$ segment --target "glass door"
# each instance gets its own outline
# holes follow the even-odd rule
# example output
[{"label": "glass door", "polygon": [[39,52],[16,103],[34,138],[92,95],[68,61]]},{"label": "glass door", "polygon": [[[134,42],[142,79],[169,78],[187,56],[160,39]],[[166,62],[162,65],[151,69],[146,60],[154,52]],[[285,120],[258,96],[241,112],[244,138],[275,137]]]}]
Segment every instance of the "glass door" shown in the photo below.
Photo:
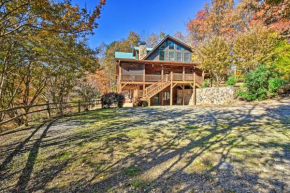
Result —
[{"label": "glass door", "polygon": [[160,99],[159,101],[160,97],[160,93],[159,93],[153,97],[153,105],[160,105]]}]

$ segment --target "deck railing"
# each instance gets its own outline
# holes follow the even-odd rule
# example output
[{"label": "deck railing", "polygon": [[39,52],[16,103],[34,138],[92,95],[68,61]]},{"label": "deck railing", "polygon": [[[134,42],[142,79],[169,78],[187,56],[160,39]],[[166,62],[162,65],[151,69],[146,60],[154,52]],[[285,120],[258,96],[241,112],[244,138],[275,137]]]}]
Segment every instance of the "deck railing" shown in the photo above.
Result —
[{"label": "deck railing", "polygon": [[141,74],[124,74],[123,76],[122,74],[122,79],[121,79],[122,81],[135,82],[142,82],[143,80],[143,75]]},{"label": "deck railing", "polygon": [[183,81],[183,74],[181,73],[173,73],[173,80],[178,81]]},{"label": "deck railing", "polygon": [[145,81],[148,82],[157,82],[161,80],[162,78],[162,76],[160,75],[145,75]]},{"label": "deck railing", "polygon": [[196,75],[195,77],[195,81],[200,84],[203,84],[204,80],[202,76],[200,76]]},{"label": "deck railing", "polygon": [[184,80],[187,81],[193,81],[194,79],[194,75],[192,74],[185,74],[184,76]]},{"label": "deck railing", "polygon": [[[143,82],[143,75],[139,74],[125,74],[127,75],[122,75],[121,81],[130,82]],[[174,73],[173,74],[173,81],[194,81],[194,74],[193,74]],[[145,77],[145,82],[157,82],[161,80],[162,80],[162,75],[148,74],[146,74]],[[196,82],[200,83],[201,85],[203,82],[203,77],[196,74],[195,77]],[[163,75],[163,80],[170,80],[170,74],[166,74],[168,75]]]}]

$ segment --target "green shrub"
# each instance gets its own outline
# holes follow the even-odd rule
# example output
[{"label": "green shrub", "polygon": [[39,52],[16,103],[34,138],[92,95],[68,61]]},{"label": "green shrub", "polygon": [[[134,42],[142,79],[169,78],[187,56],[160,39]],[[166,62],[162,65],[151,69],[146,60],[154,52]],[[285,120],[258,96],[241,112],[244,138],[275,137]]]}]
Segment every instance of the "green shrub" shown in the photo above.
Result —
[{"label": "green shrub", "polygon": [[125,98],[123,94],[113,93],[113,92],[111,93],[107,93],[103,95],[101,99],[102,107],[103,108],[110,108],[111,105],[116,104],[120,108],[122,108],[125,101]]},{"label": "green shrub", "polygon": [[263,100],[269,97],[276,95],[277,92],[281,87],[284,81],[280,79],[281,75],[276,69],[274,66],[267,67],[264,65],[260,65],[259,67],[252,71],[247,74],[244,79],[244,83],[245,83],[244,87],[242,87],[238,93],[239,96],[244,98],[249,101],[258,100]]},{"label": "green shrub", "polygon": [[283,80],[279,77],[273,77],[275,78],[270,78],[269,81],[269,90],[268,94],[271,96],[273,96],[277,95],[278,90],[280,89],[285,82],[284,80]]},{"label": "green shrub", "polygon": [[203,85],[202,83],[202,88],[210,87],[210,84],[211,80],[209,79],[205,79]]},{"label": "green shrub", "polygon": [[234,77],[229,77],[226,83],[227,86],[234,86],[236,81]]}]

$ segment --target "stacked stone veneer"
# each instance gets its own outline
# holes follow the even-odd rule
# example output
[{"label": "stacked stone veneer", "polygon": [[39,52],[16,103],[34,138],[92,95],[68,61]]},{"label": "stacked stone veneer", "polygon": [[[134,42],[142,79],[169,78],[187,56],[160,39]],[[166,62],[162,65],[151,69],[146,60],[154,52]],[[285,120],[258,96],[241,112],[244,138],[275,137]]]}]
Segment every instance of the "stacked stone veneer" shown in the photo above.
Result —
[{"label": "stacked stone veneer", "polygon": [[145,45],[140,45],[139,48],[139,60],[142,60],[147,54],[147,46]]},{"label": "stacked stone veneer", "polygon": [[197,105],[208,104],[212,104],[223,105],[231,103],[235,100],[236,92],[236,91],[235,87],[231,86],[227,86],[229,87],[218,87],[200,88],[196,89],[196,103]]},{"label": "stacked stone veneer", "polygon": [[[210,104],[221,105],[225,105],[231,103],[235,100],[236,92],[236,91],[235,87],[230,86],[228,87],[217,87],[201,88],[197,88],[196,91],[196,104],[199,105]],[[185,95],[185,105],[193,105],[193,90],[191,89],[185,89],[184,93]],[[182,102],[182,90],[178,90],[177,103],[177,104],[181,104]]]}]

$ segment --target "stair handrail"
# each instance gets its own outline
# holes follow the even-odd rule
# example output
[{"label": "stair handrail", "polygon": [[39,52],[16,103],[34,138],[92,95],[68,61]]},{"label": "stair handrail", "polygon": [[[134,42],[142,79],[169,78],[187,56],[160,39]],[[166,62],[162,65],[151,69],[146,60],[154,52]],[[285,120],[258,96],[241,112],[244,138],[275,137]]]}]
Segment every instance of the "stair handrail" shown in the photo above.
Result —
[{"label": "stair handrail", "polygon": [[147,97],[148,94],[151,90],[151,88],[156,87],[162,84],[163,83],[164,83],[168,82],[169,81],[167,77],[165,80],[165,82],[164,81],[163,76],[159,81],[154,84],[150,85],[149,87],[145,88],[146,91],[145,94],[146,92],[145,96]]},{"label": "stair handrail", "polygon": [[159,92],[160,92],[160,90],[164,89],[164,86],[168,87],[167,86],[171,83],[169,81],[167,82],[163,82],[162,84],[158,85],[159,86],[155,88],[151,90],[149,90],[151,91],[147,93],[146,97],[149,98],[150,98]]}]

